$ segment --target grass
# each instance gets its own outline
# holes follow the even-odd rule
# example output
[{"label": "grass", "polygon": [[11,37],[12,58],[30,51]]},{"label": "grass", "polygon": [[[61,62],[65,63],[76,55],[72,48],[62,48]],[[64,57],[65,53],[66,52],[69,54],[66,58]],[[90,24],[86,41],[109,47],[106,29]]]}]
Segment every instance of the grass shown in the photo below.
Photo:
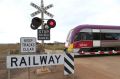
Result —
[{"label": "grass", "polygon": [[13,52],[17,52],[18,51],[20,46],[18,45],[20,44],[0,44],[0,54],[6,54],[10,51]]},{"label": "grass", "polygon": [[[18,43],[16,44],[0,44],[0,55],[3,54],[7,54],[10,50],[11,54],[16,54],[20,53],[20,44]],[[39,43],[38,42],[36,47],[37,51],[44,51],[44,48],[50,50],[63,50],[64,48],[64,43],[59,43],[61,44],[57,43],[58,44],[50,43],[46,43],[44,46],[44,47]]]},{"label": "grass", "polygon": [[64,44],[57,44],[49,45],[51,44],[46,44],[45,47],[45,49],[54,50],[63,50],[64,48]]}]

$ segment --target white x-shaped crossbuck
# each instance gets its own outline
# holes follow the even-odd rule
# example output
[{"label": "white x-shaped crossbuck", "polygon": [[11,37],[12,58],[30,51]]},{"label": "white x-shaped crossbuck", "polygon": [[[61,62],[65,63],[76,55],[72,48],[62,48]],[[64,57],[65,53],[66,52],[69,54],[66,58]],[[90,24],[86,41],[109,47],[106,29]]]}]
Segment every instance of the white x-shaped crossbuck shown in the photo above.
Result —
[{"label": "white x-shaped crossbuck", "polygon": [[31,14],[31,17],[33,17],[42,12],[51,17],[52,19],[54,15],[50,13],[47,11],[45,10],[47,10],[52,7],[53,7],[53,4],[51,4],[43,8],[42,8],[37,5],[33,3],[30,4],[30,5],[39,10]]}]

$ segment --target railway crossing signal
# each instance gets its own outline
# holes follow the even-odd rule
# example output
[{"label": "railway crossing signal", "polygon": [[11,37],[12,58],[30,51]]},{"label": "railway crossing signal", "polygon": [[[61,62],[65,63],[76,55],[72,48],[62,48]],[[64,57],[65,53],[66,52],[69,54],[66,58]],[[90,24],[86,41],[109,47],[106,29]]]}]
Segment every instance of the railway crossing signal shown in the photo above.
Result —
[{"label": "railway crossing signal", "polygon": [[[44,23],[44,20],[47,20],[45,19],[44,18],[44,14],[45,14],[50,17],[53,18],[54,15],[48,12],[47,10],[53,7],[53,4],[50,4],[44,7],[44,5],[43,0],[41,0],[41,6],[39,6],[33,3],[30,3],[31,6],[37,9],[37,11],[33,12],[31,15],[31,17],[33,17],[41,13],[41,19],[37,17],[36,17],[32,19],[32,23],[31,23],[30,27],[34,30],[38,29],[39,32],[39,29],[38,28],[41,24],[41,29],[44,30],[50,30],[50,29],[55,27],[56,25],[56,21],[53,19],[47,19],[48,20],[47,23]],[[37,33],[39,34],[36,36],[40,37],[41,33]],[[42,40],[42,44],[44,44],[44,40]],[[49,38],[49,40],[50,40],[50,39]]]},{"label": "railway crossing signal", "polygon": [[[43,24],[43,21],[44,19],[42,15],[40,20],[38,17],[36,17],[32,19],[31,28],[35,30],[36,29],[41,25],[42,25],[42,29],[50,29],[55,27],[56,25],[56,21],[53,19],[48,19],[47,23]],[[33,3],[30,4],[31,6],[39,10],[37,11],[32,13],[31,16],[32,17],[33,17],[39,14],[39,13],[43,14],[44,13],[50,17],[53,18],[54,15],[50,13],[47,11],[45,11],[53,7],[53,4],[49,4],[49,5],[44,7],[43,4],[43,2],[41,2],[41,7],[40,7],[37,5]],[[46,26],[46,24],[47,24],[47,25]]]}]

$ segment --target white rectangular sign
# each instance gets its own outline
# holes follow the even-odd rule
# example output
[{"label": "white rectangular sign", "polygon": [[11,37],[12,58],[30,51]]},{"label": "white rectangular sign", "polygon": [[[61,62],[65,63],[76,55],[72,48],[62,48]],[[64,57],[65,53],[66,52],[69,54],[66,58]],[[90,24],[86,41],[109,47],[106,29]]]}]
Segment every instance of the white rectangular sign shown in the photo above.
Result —
[{"label": "white rectangular sign", "polygon": [[64,63],[64,54],[45,54],[41,55],[17,55],[7,56],[7,61],[6,65],[7,63],[7,68],[13,69],[14,68],[18,68],[33,67],[43,66],[54,65],[59,65]]},{"label": "white rectangular sign", "polygon": [[21,37],[20,41],[21,45],[21,52],[36,52],[36,38],[34,37]]}]

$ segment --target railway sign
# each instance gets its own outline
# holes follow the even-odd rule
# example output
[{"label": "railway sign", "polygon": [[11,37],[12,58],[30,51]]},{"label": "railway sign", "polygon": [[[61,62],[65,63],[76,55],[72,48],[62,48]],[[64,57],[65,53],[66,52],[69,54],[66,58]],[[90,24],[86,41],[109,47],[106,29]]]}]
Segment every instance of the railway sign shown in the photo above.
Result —
[{"label": "railway sign", "polygon": [[44,66],[55,65],[59,65],[64,63],[63,57],[64,59],[64,54],[44,54],[42,55],[17,55],[7,56],[7,68],[11,69],[15,68],[19,68],[32,67]]},{"label": "railway sign", "polygon": [[53,18],[54,15],[50,13],[47,11],[45,11],[53,7],[53,4],[51,4],[43,8],[42,8],[37,5],[33,3],[30,4],[30,5],[35,8],[39,10],[31,14],[31,17],[33,17],[42,12],[49,16],[49,17]]},{"label": "railway sign", "polygon": [[50,30],[48,29],[39,29],[37,30],[38,40],[50,40]]},{"label": "railway sign", "polygon": [[36,38],[34,37],[22,37],[20,38],[21,48],[21,52],[36,52]]}]

